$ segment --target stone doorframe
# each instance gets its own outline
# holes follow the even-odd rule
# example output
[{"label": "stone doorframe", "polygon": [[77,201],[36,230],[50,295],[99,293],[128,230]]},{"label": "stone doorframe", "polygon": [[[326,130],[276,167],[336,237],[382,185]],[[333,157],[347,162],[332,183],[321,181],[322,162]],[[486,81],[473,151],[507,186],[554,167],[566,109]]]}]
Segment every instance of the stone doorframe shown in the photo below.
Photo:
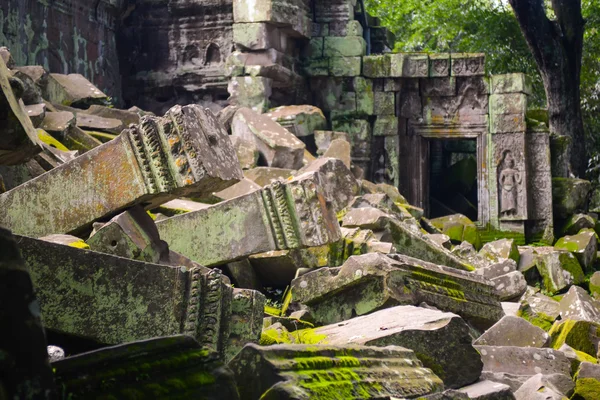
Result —
[{"label": "stone doorframe", "polygon": [[406,160],[417,169],[412,171],[414,175],[410,199],[419,207],[429,210],[429,190],[430,184],[429,167],[430,163],[429,144],[429,139],[477,139],[477,174],[478,196],[478,219],[474,222],[480,227],[486,227],[491,221],[489,194],[491,185],[495,185],[495,181],[490,179],[490,172],[489,168],[491,157],[488,150],[491,139],[487,123],[479,124],[423,124],[411,122],[409,124],[408,135],[412,138],[411,142],[415,145],[411,161]]}]

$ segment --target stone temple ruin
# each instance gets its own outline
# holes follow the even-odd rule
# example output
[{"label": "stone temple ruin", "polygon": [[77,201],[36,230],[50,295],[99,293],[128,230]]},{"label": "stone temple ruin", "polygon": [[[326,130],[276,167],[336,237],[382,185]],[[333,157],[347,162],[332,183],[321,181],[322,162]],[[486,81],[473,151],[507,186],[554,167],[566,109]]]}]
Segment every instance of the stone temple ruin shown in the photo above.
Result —
[{"label": "stone temple ruin", "polygon": [[0,322],[0,385],[0,399],[11,398],[395,399],[400,398],[439,399],[599,399],[600,277],[597,258],[598,210],[589,204],[590,182],[572,178],[553,178],[562,139],[549,134],[542,112],[528,108],[529,80],[524,74],[486,75],[484,54],[392,53],[393,38],[358,0],[100,1],[90,4],[66,0],[46,1],[0,2],[0,54]]}]

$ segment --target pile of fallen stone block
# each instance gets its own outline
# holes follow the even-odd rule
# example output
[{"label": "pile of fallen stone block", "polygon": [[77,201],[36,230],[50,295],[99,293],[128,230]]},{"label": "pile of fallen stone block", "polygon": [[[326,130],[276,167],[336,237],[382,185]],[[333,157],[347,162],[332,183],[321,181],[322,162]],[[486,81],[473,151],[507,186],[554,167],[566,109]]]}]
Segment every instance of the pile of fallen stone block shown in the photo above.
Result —
[{"label": "pile of fallen stone block", "polygon": [[57,398],[360,399],[600,399],[600,367],[597,362],[600,339],[600,274],[596,272],[597,218],[585,212],[586,184],[564,179],[564,201],[555,202],[564,235],[554,246],[520,246],[510,237],[483,244],[475,224],[464,216],[456,215],[427,220],[422,209],[409,205],[396,187],[365,181],[360,167],[352,163],[349,132],[328,131],[324,114],[315,106],[285,106],[262,113],[232,104],[216,114],[197,105],[174,106],[164,115],[111,108],[107,97],[80,75],[49,74],[40,67],[14,67],[7,52],[0,51],[1,122],[0,129],[0,254],[0,380],[0,393],[12,398]]}]

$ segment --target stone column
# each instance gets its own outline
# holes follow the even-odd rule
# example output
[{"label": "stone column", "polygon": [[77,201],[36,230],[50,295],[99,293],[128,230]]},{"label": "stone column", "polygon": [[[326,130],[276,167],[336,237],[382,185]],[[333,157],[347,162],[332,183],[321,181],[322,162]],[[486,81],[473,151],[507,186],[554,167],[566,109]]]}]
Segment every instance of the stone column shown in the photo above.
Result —
[{"label": "stone column", "polygon": [[163,117],[144,116],[139,125],[133,125],[115,139],[43,175],[5,193],[0,196],[0,223],[19,234],[37,237],[55,233],[67,233],[79,231],[89,226],[93,221],[113,215],[137,203],[148,209],[179,196],[200,196],[222,190],[238,182],[243,177],[236,155],[227,134],[211,112],[193,105],[183,107],[175,106]]},{"label": "stone column", "polygon": [[491,82],[489,114],[491,142],[490,190],[491,204],[497,206],[490,209],[491,216],[490,220],[496,229],[525,233],[525,222],[528,218],[528,180],[526,130],[526,122],[527,96],[530,91],[529,85],[524,74],[506,74],[492,77]]},{"label": "stone column", "polygon": [[324,189],[320,183],[319,173],[306,173],[288,182],[277,182],[258,191],[223,202],[199,211],[192,212],[157,222],[160,237],[169,243],[170,249],[176,251],[205,266],[220,265],[254,254],[272,251],[317,246],[339,240],[341,236],[336,216],[327,202]]}]

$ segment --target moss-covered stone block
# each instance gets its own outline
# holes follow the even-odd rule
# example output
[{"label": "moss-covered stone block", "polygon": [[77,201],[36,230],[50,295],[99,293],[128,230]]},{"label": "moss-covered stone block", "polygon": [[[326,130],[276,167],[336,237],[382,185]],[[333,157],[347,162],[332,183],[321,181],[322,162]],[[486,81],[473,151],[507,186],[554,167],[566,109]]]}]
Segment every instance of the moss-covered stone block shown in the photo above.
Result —
[{"label": "moss-covered stone block", "polygon": [[567,218],[579,210],[583,209],[589,193],[591,190],[591,182],[582,179],[572,178],[552,178],[552,188],[553,210],[556,218]]},{"label": "moss-covered stone block", "polygon": [[404,398],[413,398],[443,390],[443,382],[428,369],[424,368],[413,352],[404,348],[392,346],[381,348],[351,344],[339,346],[327,345],[276,345],[265,347],[249,344],[229,363],[229,367],[233,370],[241,400],[262,400],[289,399],[305,400],[314,399],[363,399],[397,397]]},{"label": "moss-covered stone block", "polygon": [[329,58],[311,58],[303,63],[303,67],[306,74],[311,77],[324,77],[329,76],[330,68]]},{"label": "moss-covered stone block", "polygon": [[590,278],[589,285],[589,290],[591,295],[596,299],[600,299],[600,271],[595,271]]},{"label": "moss-covered stone block", "polygon": [[551,348],[558,349],[565,344],[570,346],[574,349],[585,353],[593,357],[597,357],[599,337],[600,323],[596,323],[589,321],[576,320],[566,319],[567,320],[556,321],[549,332],[551,339]]},{"label": "moss-covered stone block", "polygon": [[573,396],[570,398],[573,400],[593,400],[600,399],[600,380],[593,378],[581,378],[576,381],[575,390]]},{"label": "moss-covered stone block", "polygon": [[366,52],[366,43],[363,37],[359,36],[348,36],[344,37],[324,37],[324,46],[323,55],[326,57],[352,57],[363,56]]},{"label": "moss-covered stone block", "polygon": [[361,75],[362,57],[330,57],[329,60],[329,72],[331,76],[342,77],[353,77]]},{"label": "moss-covered stone block", "polygon": [[374,105],[375,113],[379,116],[395,116],[395,101],[396,95],[392,92],[374,92]]},{"label": "moss-covered stone block", "polygon": [[373,136],[398,136],[398,118],[394,116],[387,116],[379,115],[375,121],[373,128]]},{"label": "moss-covered stone block", "polygon": [[564,251],[553,251],[539,256],[537,264],[537,268],[539,273],[542,278],[542,287],[550,294],[556,294],[564,290],[573,284],[577,285],[583,282],[585,278],[584,273],[578,261],[570,252]]},{"label": "moss-covered stone block", "polygon": [[556,243],[554,247],[556,249],[569,251],[575,256],[583,268],[588,271],[592,270],[595,261],[597,256],[597,236],[594,230],[590,229],[584,229],[576,235],[561,237]]},{"label": "moss-covered stone block", "polygon": [[173,336],[130,343],[81,354],[52,363],[56,381],[64,398],[111,398],[115,399],[146,398],[203,398],[209,400],[226,398],[233,400],[239,399],[236,386],[231,371],[225,367],[219,359],[218,354],[210,352],[189,336]]},{"label": "moss-covered stone block", "polygon": [[492,262],[499,262],[503,260],[510,259],[514,260],[518,264],[520,257],[516,241],[513,239],[501,239],[495,241],[486,243],[479,252],[479,254]]},{"label": "moss-covered stone block", "polygon": [[[294,300],[310,307],[317,323],[324,324],[331,324],[348,319],[355,315],[363,315],[393,304],[418,304],[424,302],[438,308],[458,314],[473,324],[486,329],[500,319],[504,314],[493,286],[487,281],[470,273],[421,261],[405,256],[370,253],[363,255],[350,257],[339,269],[325,268],[310,272],[292,281]],[[404,284],[405,280],[411,284]],[[473,301],[476,296],[479,300]]]},{"label": "moss-covered stone block", "polygon": [[379,78],[390,77],[391,69],[389,59],[387,55],[372,55],[368,56],[363,56],[363,72],[364,76],[371,78]]},{"label": "moss-covered stone block", "polygon": [[574,214],[566,221],[561,230],[563,236],[570,235],[575,235],[583,229],[594,229],[597,222],[594,218],[589,215],[585,214]]},{"label": "moss-covered stone block", "polygon": [[369,116],[374,114],[374,103],[373,80],[361,77],[355,77],[353,80],[353,88],[356,93],[357,105],[356,111],[358,115],[364,115]]},{"label": "moss-covered stone block", "polygon": [[532,92],[531,80],[528,75],[521,73],[509,73],[511,74],[491,75],[491,90],[493,94],[508,93],[522,93],[530,95]]},{"label": "moss-covered stone block", "polygon": [[457,244],[464,241],[471,243],[478,251],[482,246],[478,230],[475,224],[467,217],[461,214],[456,214],[454,215],[441,217],[430,220],[433,225],[443,233],[449,236],[452,241]]}]

